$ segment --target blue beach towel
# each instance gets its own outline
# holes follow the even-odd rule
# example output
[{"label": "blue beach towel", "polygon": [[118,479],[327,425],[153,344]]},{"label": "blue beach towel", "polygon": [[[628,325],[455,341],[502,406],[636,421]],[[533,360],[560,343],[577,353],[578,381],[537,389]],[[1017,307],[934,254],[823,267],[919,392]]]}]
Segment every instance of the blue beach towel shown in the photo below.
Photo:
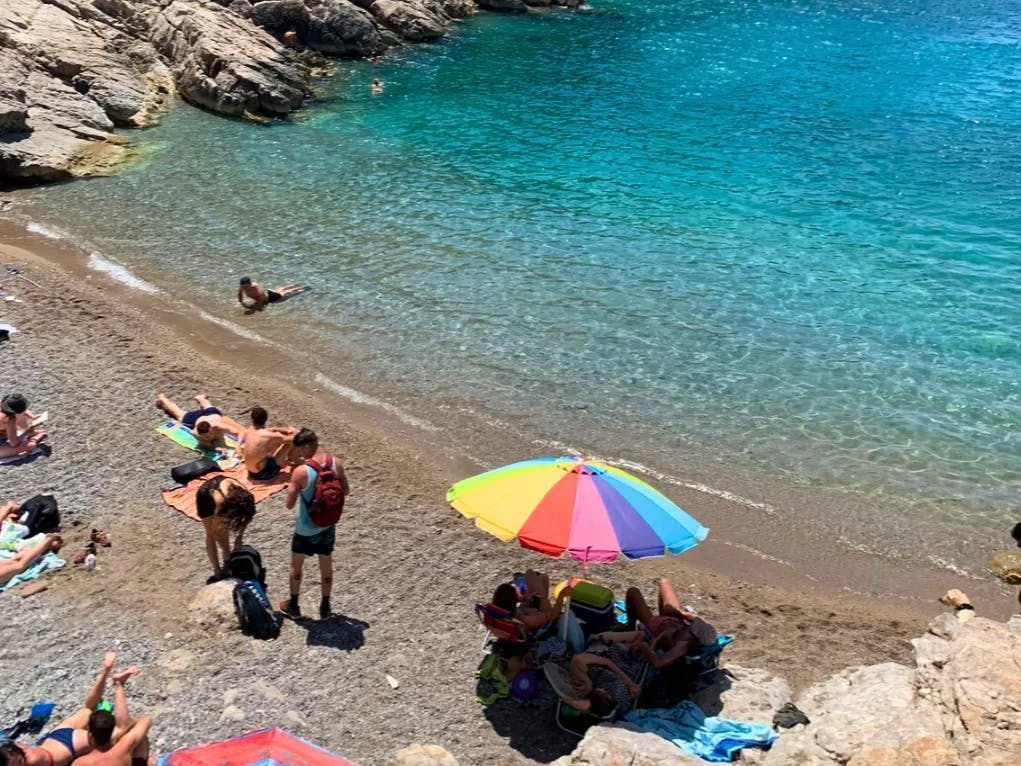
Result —
[{"label": "blue beach towel", "polygon": [[690,701],[684,701],[674,708],[638,709],[629,712],[622,718],[642,730],[654,733],[670,741],[685,752],[713,762],[730,762],[742,748],[750,746],[768,746],[779,737],[770,727],[761,724],[740,722],[717,717],[707,717],[699,707]]},{"label": "blue beach towel", "polygon": [[[14,577],[6,583],[0,586],[0,592],[37,578],[46,571],[63,567],[67,563],[52,552],[48,552],[26,571]],[[5,520],[0,526],[0,561],[15,557],[15,549],[25,538],[28,531],[27,527]],[[30,544],[38,544],[45,535],[40,534],[30,539]]]}]

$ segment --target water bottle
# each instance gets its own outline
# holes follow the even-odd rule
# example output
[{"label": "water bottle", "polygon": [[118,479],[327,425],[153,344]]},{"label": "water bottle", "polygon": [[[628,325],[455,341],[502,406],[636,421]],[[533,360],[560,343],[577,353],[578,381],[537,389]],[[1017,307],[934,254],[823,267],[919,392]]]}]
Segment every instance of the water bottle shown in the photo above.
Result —
[{"label": "water bottle", "polygon": [[84,563],[85,569],[90,570],[94,569],[97,560],[95,554],[89,553],[85,558]]}]

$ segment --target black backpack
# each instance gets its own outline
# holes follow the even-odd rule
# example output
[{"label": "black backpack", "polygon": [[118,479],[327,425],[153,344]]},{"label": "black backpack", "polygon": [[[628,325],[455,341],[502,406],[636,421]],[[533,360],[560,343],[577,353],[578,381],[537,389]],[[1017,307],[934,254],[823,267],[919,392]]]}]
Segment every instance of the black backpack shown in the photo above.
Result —
[{"label": "black backpack", "polygon": [[175,482],[184,486],[193,480],[211,472],[220,470],[218,464],[213,460],[207,457],[203,457],[182,465],[177,466],[171,469],[171,478]]},{"label": "black backpack", "polygon": [[257,582],[265,589],[266,573],[262,563],[260,554],[254,547],[245,545],[230,553],[225,567],[229,577],[241,580],[251,580]]},{"label": "black backpack", "polygon": [[242,632],[252,637],[265,640],[278,638],[283,620],[272,608],[264,589],[259,583],[251,580],[246,580],[236,584],[233,593],[233,598],[237,615]]},{"label": "black backpack", "polygon": [[60,517],[57,502],[52,495],[37,495],[25,501],[19,508],[18,523],[28,527],[28,536],[33,536],[41,532],[51,532],[57,530],[60,524]]}]

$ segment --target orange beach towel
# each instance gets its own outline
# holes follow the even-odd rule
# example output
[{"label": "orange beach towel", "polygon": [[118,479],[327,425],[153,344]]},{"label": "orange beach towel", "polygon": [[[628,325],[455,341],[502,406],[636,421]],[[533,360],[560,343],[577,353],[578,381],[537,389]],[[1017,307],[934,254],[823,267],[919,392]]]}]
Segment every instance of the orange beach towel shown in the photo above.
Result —
[{"label": "orange beach towel", "polygon": [[215,471],[193,480],[185,486],[160,491],[164,502],[193,520],[199,521],[196,506],[196,494],[200,486],[207,480],[219,474],[223,474],[238,481],[251,491],[257,503],[285,489],[290,481],[290,468],[284,468],[274,479],[266,481],[258,481],[248,478],[246,468],[242,465],[222,471]]}]

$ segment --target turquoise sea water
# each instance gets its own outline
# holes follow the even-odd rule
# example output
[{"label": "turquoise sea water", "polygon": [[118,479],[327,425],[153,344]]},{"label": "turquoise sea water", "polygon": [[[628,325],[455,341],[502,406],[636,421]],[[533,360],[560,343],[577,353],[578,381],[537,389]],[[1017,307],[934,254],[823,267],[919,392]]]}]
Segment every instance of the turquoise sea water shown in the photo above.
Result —
[{"label": "turquoise sea water", "polygon": [[[682,477],[689,455],[714,456],[804,485],[847,487],[897,507],[904,518],[965,523],[988,531],[1014,518],[1021,481],[1021,335],[1021,23],[1016,3],[955,0],[711,2],[596,0],[591,12],[474,17],[441,43],[400,50],[378,65],[343,61],[316,104],[292,123],[259,128],[179,107],[156,129],[129,136],[148,150],[147,160],[119,177],[38,190],[22,196],[34,220],[56,222],[84,243],[164,288],[175,280],[210,312],[243,324],[230,295],[239,273],[269,282],[303,281],[316,289],[277,314],[280,322],[302,317],[324,355],[317,370],[456,433],[471,421],[534,438],[542,454],[554,440],[603,456],[627,458]],[[382,97],[368,94],[373,76],[387,83]]]}]

